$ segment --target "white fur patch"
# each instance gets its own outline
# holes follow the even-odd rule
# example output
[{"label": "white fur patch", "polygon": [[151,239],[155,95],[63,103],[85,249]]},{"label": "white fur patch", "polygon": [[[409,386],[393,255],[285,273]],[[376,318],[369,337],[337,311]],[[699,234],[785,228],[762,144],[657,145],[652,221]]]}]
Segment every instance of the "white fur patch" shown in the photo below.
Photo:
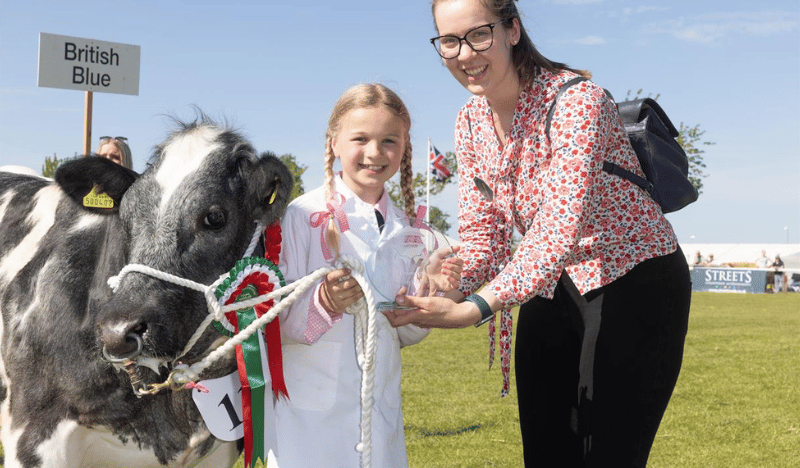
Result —
[{"label": "white fur patch", "polygon": [[155,178],[162,190],[162,197],[159,210],[159,218],[163,215],[171,197],[184,180],[199,169],[204,161],[210,153],[219,148],[219,144],[215,141],[221,130],[204,127],[178,137],[170,142],[164,149],[164,156]]},{"label": "white fur patch", "polygon": [[16,430],[12,430],[12,420],[10,416],[10,396],[11,390],[9,387],[8,393],[0,408],[0,417],[2,420],[0,426],[0,436],[2,438],[5,462],[4,468],[13,468],[18,466],[15,459],[16,455],[17,443],[22,434],[24,427],[17,428]]},{"label": "white fur patch", "polygon": [[39,250],[42,240],[54,223],[56,209],[62,196],[60,189],[55,186],[48,186],[38,191],[34,198],[34,207],[26,220],[34,226],[20,243],[5,256],[0,263],[0,282],[6,283],[16,275],[33,257]]},{"label": "white fur patch", "polygon": [[16,192],[11,190],[4,194],[0,200],[0,225],[2,225],[4,218],[8,205]]},{"label": "white fur patch", "polygon": [[76,224],[71,228],[70,233],[72,234],[80,232],[85,230],[89,231],[93,231],[97,229],[101,225],[104,220],[104,215],[101,215],[88,212],[82,212]]},{"label": "white fur patch", "polygon": [[[97,426],[92,429],[80,426],[73,420],[64,420],[57,425],[51,437],[37,446],[36,453],[42,460],[42,467],[77,468],[163,468],[151,450],[140,450],[138,444],[134,442],[123,443],[107,429]],[[177,459],[168,466],[175,468],[215,468],[232,466],[239,456],[235,442],[223,443],[217,442],[210,453],[202,461],[198,461],[196,449],[209,435],[206,431],[193,436],[186,451],[178,455]],[[18,468],[13,450],[6,450],[5,468]],[[14,435],[18,438],[21,431],[15,431]]]},{"label": "white fur patch", "polygon": [[64,420],[57,425],[51,437],[37,447],[37,455],[43,460],[42,467],[86,468],[101,467],[150,467],[161,466],[152,452],[145,450],[139,450],[138,444],[131,442],[124,444],[109,431],[99,427],[91,429],[78,425],[74,420]]},{"label": "white fur patch", "polygon": [[43,178],[39,173],[32,169],[24,166],[10,165],[0,166],[0,172],[6,172],[18,174],[23,175],[30,175],[39,177]]}]

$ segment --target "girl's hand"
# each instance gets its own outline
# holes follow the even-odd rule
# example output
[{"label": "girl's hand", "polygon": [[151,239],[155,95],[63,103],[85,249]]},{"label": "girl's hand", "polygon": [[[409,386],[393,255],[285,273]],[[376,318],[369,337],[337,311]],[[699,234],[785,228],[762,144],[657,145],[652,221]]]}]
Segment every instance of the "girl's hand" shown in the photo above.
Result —
[{"label": "girl's hand", "polygon": [[344,313],[345,309],[364,296],[362,289],[358,282],[350,276],[350,269],[338,269],[327,274],[324,279],[319,290],[319,298],[320,302],[329,314],[339,314]]},{"label": "girl's hand", "polygon": [[464,261],[456,255],[461,248],[459,245],[440,249],[434,252],[425,266],[418,290],[416,296],[433,296],[440,292],[444,292],[452,290],[458,287],[461,277]]},{"label": "girl's hand", "polygon": [[397,296],[396,300],[398,304],[417,308],[412,310],[397,310],[383,311],[385,315],[393,327],[410,324],[414,324],[426,328],[463,328],[476,323],[480,320],[481,315],[476,305],[470,302],[457,303],[446,297]]}]

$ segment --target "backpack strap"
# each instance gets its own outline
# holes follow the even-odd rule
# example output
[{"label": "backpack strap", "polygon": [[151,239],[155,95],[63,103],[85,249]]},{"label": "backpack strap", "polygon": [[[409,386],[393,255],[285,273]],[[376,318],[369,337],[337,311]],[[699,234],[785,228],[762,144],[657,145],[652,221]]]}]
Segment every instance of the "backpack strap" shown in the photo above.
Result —
[{"label": "backpack strap", "polygon": [[550,130],[552,117],[553,117],[556,104],[561,96],[565,93],[567,89],[576,84],[587,80],[589,79],[582,76],[577,77],[573,78],[563,84],[556,95],[548,111],[546,119],[546,126],[545,130],[549,143],[550,137]]},{"label": "backpack strap", "polygon": [[[652,196],[654,187],[651,181],[608,161],[604,161],[602,167],[603,171],[626,179],[640,187]],[[618,110],[625,113],[620,115],[624,121],[636,122],[643,105],[647,107],[652,107],[669,122],[658,104],[640,101],[635,103],[626,101],[623,108],[619,106]],[[549,142],[550,139],[550,132],[551,122],[557,101],[564,93],[567,89],[576,84],[589,79],[579,76],[564,83],[559,90],[552,103],[549,109],[546,121],[546,133]],[[670,122],[670,132],[677,132]],[[613,100],[613,98],[607,90],[606,95]]]},{"label": "backpack strap", "polygon": [[602,167],[603,171],[626,179],[635,184],[652,196],[654,186],[652,182],[629,171],[615,164],[605,160]]}]

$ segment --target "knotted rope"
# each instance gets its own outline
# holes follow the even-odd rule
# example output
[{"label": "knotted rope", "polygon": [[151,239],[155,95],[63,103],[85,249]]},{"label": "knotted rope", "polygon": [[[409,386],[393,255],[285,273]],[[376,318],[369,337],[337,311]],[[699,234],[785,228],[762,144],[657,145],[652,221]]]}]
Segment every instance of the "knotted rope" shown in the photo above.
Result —
[{"label": "knotted rope", "polygon": [[346,311],[354,316],[355,332],[355,341],[357,353],[357,362],[362,371],[361,394],[361,440],[356,448],[361,454],[361,468],[369,468],[371,464],[372,409],[374,405],[375,360],[377,347],[377,317],[374,298],[365,277],[363,264],[346,256],[342,258],[344,264],[350,268],[352,277],[357,280],[365,296],[349,306]]},{"label": "knotted rope", "polygon": [[[153,385],[148,394],[156,393],[165,387],[175,390],[182,390],[200,378],[201,373],[212,364],[232,352],[248,338],[274,319],[300,296],[335,268],[323,267],[292,283],[263,295],[227,305],[222,304],[214,292],[227,275],[223,275],[210,286],[173,275],[142,264],[128,264],[116,276],[109,278],[108,283],[115,293],[128,273],[137,272],[201,292],[206,299],[209,312],[175,361],[186,355],[195,345],[206,329],[215,320],[226,323],[225,312],[253,307],[258,304],[276,299],[276,305],[202,359],[189,366],[181,365],[175,367],[165,383]],[[374,405],[375,360],[377,345],[377,318],[374,298],[364,273],[364,266],[358,259],[350,256],[339,256],[338,265],[351,269],[351,275],[360,285],[365,296],[346,309],[346,313],[353,314],[358,367],[362,370],[361,397],[361,439],[356,448],[361,454],[361,468],[371,467],[372,409]],[[264,228],[259,224],[244,257],[251,255]]]}]

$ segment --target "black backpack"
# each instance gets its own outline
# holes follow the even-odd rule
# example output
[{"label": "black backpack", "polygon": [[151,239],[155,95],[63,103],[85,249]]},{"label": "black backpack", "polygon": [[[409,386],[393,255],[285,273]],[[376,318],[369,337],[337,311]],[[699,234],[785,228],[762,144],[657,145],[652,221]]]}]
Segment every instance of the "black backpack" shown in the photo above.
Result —
[{"label": "black backpack", "polygon": [[[608,161],[603,162],[603,170],[633,182],[647,192],[661,207],[663,213],[674,212],[697,200],[699,194],[688,177],[688,157],[676,139],[679,133],[660,106],[652,99],[646,98],[618,103],[617,108],[634,151],[646,176],[646,180]],[[558,98],[570,87],[588,79],[583,77],[576,77],[562,85],[548,112],[546,123],[546,132],[549,138],[550,124]]]}]

